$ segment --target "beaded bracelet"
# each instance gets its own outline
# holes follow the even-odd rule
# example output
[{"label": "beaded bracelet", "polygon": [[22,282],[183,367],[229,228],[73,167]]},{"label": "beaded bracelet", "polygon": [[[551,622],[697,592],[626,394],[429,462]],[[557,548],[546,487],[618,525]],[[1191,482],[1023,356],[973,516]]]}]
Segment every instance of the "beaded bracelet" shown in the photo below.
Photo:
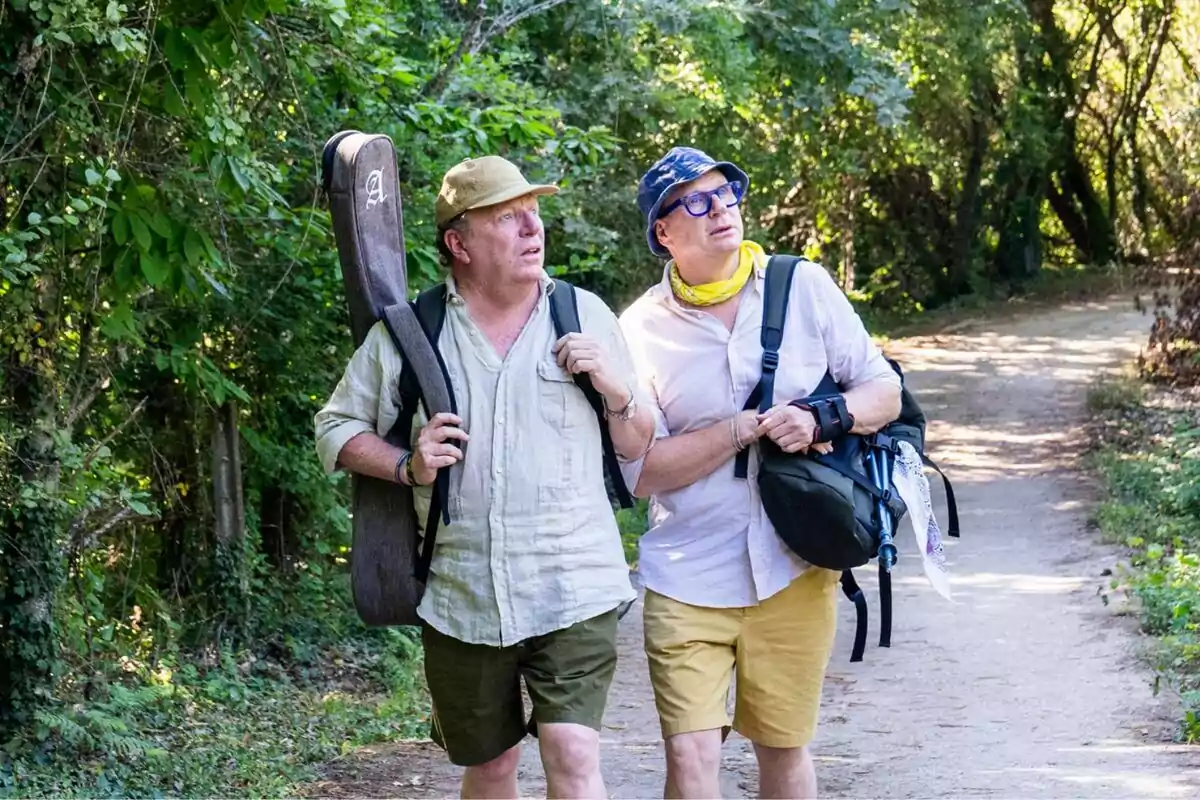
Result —
[{"label": "beaded bracelet", "polygon": [[405,451],[398,459],[395,465],[394,472],[394,478],[395,482],[403,485],[412,485],[403,479],[405,475],[412,476],[411,470],[408,466],[408,462],[411,460],[412,452]]}]

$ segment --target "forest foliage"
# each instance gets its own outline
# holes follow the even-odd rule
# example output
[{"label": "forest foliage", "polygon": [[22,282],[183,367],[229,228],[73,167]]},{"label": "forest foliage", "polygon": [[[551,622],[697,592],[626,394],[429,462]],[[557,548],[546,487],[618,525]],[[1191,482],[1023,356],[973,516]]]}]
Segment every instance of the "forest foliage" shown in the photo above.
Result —
[{"label": "forest foliage", "polygon": [[[601,294],[618,310],[659,277],[662,266],[647,253],[634,199],[638,175],[673,144],[694,144],[749,171],[748,233],[769,247],[807,254],[829,268],[868,318],[910,318],[970,296],[1018,293],[1049,271],[1083,274],[1129,264],[1166,265],[1185,291],[1167,294],[1155,337],[1157,368],[1178,376],[1195,367],[1200,315],[1193,255],[1200,240],[1200,7],[1171,0],[400,0],[0,0],[0,661],[0,789],[33,765],[89,763],[87,777],[63,791],[99,791],[147,773],[163,742],[129,727],[157,731],[209,688],[266,679],[301,690],[324,655],[359,646],[375,688],[404,684],[395,661],[420,658],[402,633],[363,630],[353,616],[345,583],[349,538],[345,476],[325,477],[313,453],[312,418],[338,379],[351,348],[342,283],[319,173],[321,144],[340,129],[387,133],[397,148],[412,289],[438,280],[432,204],[443,172],[464,157],[497,152],[518,161],[531,179],[559,181],[564,193],[544,201],[549,269]],[[207,770],[198,766],[173,791],[195,790]]]}]

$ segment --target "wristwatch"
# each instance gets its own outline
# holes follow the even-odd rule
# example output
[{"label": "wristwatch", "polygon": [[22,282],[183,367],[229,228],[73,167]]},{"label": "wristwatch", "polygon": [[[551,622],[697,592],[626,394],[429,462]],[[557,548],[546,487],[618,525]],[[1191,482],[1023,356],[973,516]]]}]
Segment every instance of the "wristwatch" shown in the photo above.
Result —
[{"label": "wristwatch", "polygon": [[632,419],[637,409],[636,394],[631,386],[629,386],[630,398],[627,404],[621,409],[617,411],[611,410],[608,406],[606,397],[604,400],[606,416],[624,421]]}]

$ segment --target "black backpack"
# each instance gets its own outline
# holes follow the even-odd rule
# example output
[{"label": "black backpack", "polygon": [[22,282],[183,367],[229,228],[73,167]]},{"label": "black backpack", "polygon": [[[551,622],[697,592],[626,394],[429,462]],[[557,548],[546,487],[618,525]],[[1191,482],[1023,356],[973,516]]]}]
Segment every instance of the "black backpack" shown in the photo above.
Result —
[{"label": "black backpack", "polygon": [[[959,538],[957,509],[952,486],[939,467],[924,454],[926,418],[913,394],[904,386],[899,417],[874,435],[844,434],[834,439],[832,454],[787,454],[766,438],[759,441],[758,483],[764,510],[781,539],[797,555],[809,563],[841,572],[842,591],[857,607],[857,627],[851,661],[861,661],[865,648],[868,618],[866,599],[851,570],[877,558],[879,565],[881,629],[879,646],[890,647],[892,613],[890,576],[897,552],[892,536],[908,508],[892,488],[892,469],[900,441],[907,442],[919,453],[924,464],[936,470],[944,478],[949,514],[948,536]],[[766,412],[774,403],[774,382],[794,270],[800,258],[777,256],[770,258],[766,274],[761,342],[763,350],[761,379],[744,406]],[[841,389],[828,371],[806,402],[841,395]],[[747,478],[749,450],[742,450],[735,462],[735,476]],[[900,365],[889,358],[891,366],[904,381]]]}]

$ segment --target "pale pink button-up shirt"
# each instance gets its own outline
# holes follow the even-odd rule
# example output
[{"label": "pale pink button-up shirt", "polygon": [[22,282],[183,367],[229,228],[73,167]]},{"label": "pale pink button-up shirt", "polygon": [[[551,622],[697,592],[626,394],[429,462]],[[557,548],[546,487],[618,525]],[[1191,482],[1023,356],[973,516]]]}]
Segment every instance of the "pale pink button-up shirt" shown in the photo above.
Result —
[{"label": "pale pink button-up shirt", "polygon": [[[749,479],[736,479],[732,459],[695,484],[651,497],[650,527],[639,544],[639,571],[647,588],[689,604],[712,607],[752,606],[781,591],[808,566],[780,541],[764,511],[757,488],[757,453],[751,453]],[[753,284],[742,297],[732,332],[710,314],[682,307],[673,296],[665,269],[662,282],[648,290],[619,319],[646,394],[656,399],[657,437],[677,435],[708,427],[740,411],[760,377],[762,349],[760,339],[766,258],[758,261]],[[845,295],[821,266],[801,261],[792,282],[774,398],[777,404],[809,395],[829,368],[844,389],[879,378],[900,385],[898,377],[875,345]],[[628,486],[635,487],[643,461],[622,465]]]}]

